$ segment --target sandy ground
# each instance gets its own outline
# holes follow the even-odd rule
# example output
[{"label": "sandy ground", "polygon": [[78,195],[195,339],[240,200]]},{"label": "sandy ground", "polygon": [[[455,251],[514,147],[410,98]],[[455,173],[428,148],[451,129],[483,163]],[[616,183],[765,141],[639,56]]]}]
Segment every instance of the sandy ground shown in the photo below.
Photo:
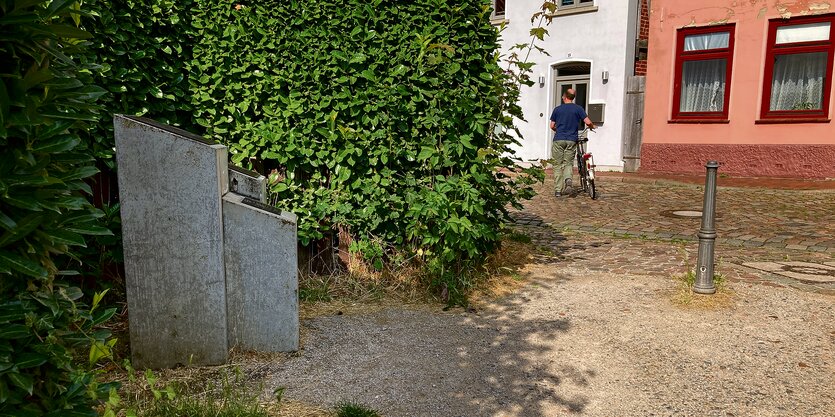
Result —
[{"label": "sandy ground", "polygon": [[674,301],[682,283],[668,276],[626,274],[600,268],[542,263],[528,266],[523,273],[531,283],[523,290],[469,312],[460,309],[444,312],[437,306],[391,306],[362,313],[329,314],[303,321],[303,349],[298,354],[267,367],[265,393],[270,393],[277,387],[286,387],[285,398],[326,407],[345,401],[361,402],[387,416],[615,416],[835,416],[835,296],[739,282],[729,284],[730,302],[705,308],[688,307]]}]

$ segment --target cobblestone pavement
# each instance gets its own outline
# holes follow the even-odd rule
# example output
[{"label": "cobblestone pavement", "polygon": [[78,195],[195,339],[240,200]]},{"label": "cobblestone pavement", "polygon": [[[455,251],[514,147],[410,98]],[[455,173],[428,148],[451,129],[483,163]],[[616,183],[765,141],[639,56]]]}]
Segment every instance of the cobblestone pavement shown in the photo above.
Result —
[{"label": "cobblestone pavement", "polygon": [[[512,213],[518,227],[539,245],[549,249],[554,259],[542,262],[570,261],[578,267],[594,271],[608,271],[616,273],[668,276],[684,273],[695,265],[698,246],[696,234],[700,225],[700,218],[672,217],[668,213],[678,210],[700,210],[703,188],[691,185],[626,183],[613,178],[606,178],[607,182],[601,186],[601,197],[594,201],[585,196],[557,199],[552,196],[552,188],[544,186],[537,197],[526,205],[524,210]],[[716,271],[732,281],[796,289],[835,296],[835,192],[730,188],[719,187],[717,203],[717,222]]]},{"label": "cobblestone pavement", "polygon": [[[701,211],[704,190],[701,186],[682,184],[655,184],[624,182],[619,177],[602,177],[598,186],[600,197],[593,201],[583,194],[573,198],[554,198],[552,180],[539,189],[540,194],[526,204],[525,210],[512,214],[519,224],[547,224],[555,228],[657,239],[695,241],[701,219],[676,216],[675,211]],[[746,188],[729,188],[720,186],[717,193],[717,243],[745,247],[763,247],[794,250],[835,253],[835,190],[817,190],[813,191]]]}]

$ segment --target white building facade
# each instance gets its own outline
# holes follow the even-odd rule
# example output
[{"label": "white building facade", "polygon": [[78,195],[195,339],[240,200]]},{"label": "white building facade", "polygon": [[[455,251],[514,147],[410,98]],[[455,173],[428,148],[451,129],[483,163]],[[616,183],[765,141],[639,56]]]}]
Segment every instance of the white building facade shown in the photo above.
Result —
[{"label": "white building facade", "polygon": [[[526,121],[517,121],[522,137],[517,155],[526,162],[550,158],[553,132],[549,129],[549,117],[554,107],[560,104],[562,92],[573,87],[577,93],[575,103],[584,107],[591,117],[602,109],[602,122],[594,133],[590,133],[589,150],[593,153],[599,169],[619,171],[623,169],[624,114],[625,110],[627,77],[634,75],[637,27],[639,16],[639,0],[556,0],[559,10],[553,14],[553,21],[545,26],[548,34],[544,41],[536,40],[536,45],[546,50],[549,56],[532,50],[528,61],[535,63],[532,75],[535,85],[531,87],[522,86],[520,104]],[[501,35],[502,53],[507,56],[510,46],[532,41],[530,31],[538,22],[531,23],[531,16],[542,8],[543,0],[493,0],[498,12],[492,21],[498,26],[504,25]]]}]

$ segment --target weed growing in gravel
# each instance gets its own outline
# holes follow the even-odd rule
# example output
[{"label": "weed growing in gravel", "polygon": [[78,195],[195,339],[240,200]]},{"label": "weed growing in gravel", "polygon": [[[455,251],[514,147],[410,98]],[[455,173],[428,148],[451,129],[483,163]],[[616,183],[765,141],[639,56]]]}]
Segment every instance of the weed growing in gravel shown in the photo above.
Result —
[{"label": "weed growing in gravel", "polygon": [[373,410],[362,405],[350,402],[346,402],[337,406],[337,417],[380,417],[380,414]]},{"label": "weed growing in gravel", "polygon": [[721,274],[714,274],[714,284],[716,288],[716,293],[711,295],[703,295],[694,293],[693,288],[696,278],[695,270],[689,269],[687,273],[681,274],[673,277],[680,282],[671,300],[676,304],[687,307],[711,309],[729,307],[733,304],[735,293],[727,287],[725,277]]}]

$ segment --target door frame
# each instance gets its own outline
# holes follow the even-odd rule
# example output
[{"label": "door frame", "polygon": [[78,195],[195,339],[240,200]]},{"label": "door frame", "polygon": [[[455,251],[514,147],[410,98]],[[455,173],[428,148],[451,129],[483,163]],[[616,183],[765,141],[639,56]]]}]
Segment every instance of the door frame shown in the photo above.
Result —
[{"label": "door frame", "polygon": [[[592,93],[594,88],[593,77],[590,75],[595,73],[595,63],[590,59],[569,57],[564,59],[554,61],[548,64],[548,74],[546,87],[548,92],[547,97],[547,109],[545,113],[549,116],[543,126],[545,134],[543,135],[546,139],[544,143],[545,153],[550,160],[551,154],[551,142],[553,137],[553,133],[550,129],[550,116],[552,111],[557,105],[560,98],[555,97],[559,82],[575,80],[573,81],[583,80],[588,82],[587,97],[587,101],[586,106],[591,101]],[[571,63],[585,63],[589,64],[589,77],[575,75],[562,77],[557,77],[556,74],[557,67]]]}]

